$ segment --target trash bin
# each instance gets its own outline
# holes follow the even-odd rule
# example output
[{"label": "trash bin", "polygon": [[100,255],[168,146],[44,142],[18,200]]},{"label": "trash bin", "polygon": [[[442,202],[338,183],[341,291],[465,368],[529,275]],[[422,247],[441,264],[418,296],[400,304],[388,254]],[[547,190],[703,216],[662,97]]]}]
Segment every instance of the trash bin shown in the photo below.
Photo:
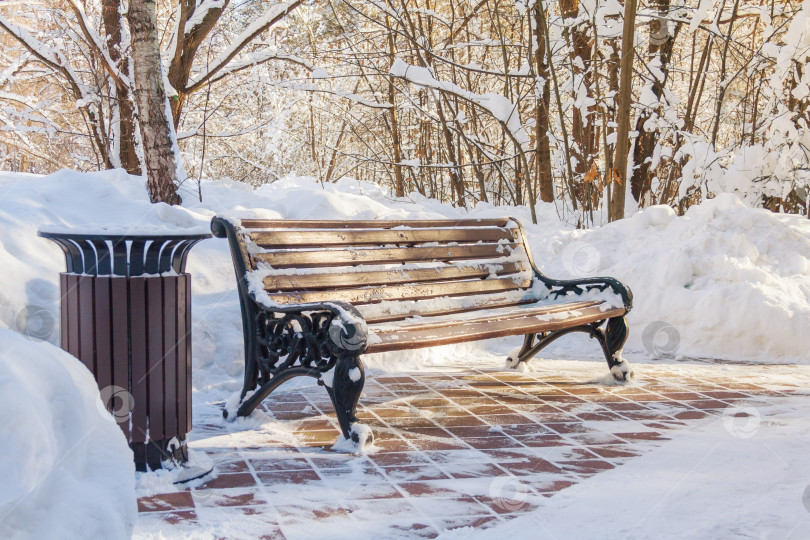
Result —
[{"label": "trash bin", "polygon": [[208,234],[151,234],[147,231],[137,234],[87,234],[43,226],[37,234],[58,244],[65,254],[67,271],[60,274],[60,347],[80,359],[95,376],[103,402],[127,437],[139,471],[160,469],[165,459],[183,463],[188,459],[186,436],[191,429],[191,276],[184,272],[187,255],[195,243],[212,236]]}]

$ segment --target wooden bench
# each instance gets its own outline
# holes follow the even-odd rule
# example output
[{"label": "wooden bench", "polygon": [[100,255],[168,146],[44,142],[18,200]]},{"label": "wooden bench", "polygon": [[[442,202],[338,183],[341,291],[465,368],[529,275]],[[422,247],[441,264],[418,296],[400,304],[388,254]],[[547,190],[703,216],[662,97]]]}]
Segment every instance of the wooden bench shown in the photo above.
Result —
[{"label": "wooden bench", "polygon": [[357,442],[370,433],[356,422],[355,408],[366,378],[360,355],[524,334],[523,346],[509,355],[512,366],[530,359],[553,340],[573,331],[587,332],[600,343],[613,377],[621,381],[633,376],[628,363],[620,355],[628,330],[624,315],[631,309],[632,292],[614,278],[552,280],[536,269],[520,224],[513,219],[394,221],[346,221],[238,220],[215,217],[210,225],[215,236],[229,239],[241,303],[245,349],[245,375],[237,415],[248,416],[277,386],[297,375],[310,375],[326,386],[334,405],[343,435]]}]

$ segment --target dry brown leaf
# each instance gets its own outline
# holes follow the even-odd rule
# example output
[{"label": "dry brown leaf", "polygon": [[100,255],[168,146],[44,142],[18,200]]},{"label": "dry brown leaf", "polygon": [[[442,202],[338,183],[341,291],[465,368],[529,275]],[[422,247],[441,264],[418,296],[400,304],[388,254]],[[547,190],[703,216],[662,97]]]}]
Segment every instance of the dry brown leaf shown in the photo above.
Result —
[{"label": "dry brown leaf", "polygon": [[591,183],[597,178],[599,173],[595,163],[594,163],[584,176],[584,183]]},{"label": "dry brown leaf", "polygon": [[611,182],[615,183],[619,185],[622,185],[622,177],[617,169],[614,167],[611,172]]}]

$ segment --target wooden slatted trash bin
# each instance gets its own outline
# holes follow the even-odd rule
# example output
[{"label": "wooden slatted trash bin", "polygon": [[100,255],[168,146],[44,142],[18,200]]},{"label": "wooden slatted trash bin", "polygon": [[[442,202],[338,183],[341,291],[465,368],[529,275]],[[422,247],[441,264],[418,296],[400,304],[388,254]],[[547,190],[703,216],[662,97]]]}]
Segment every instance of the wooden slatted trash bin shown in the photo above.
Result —
[{"label": "wooden slatted trash bin", "polygon": [[60,273],[60,347],[83,362],[94,375],[99,387],[101,399],[127,437],[133,451],[137,471],[160,469],[165,459],[183,463],[188,459],[186,437],[191,427],[191,279],[184,269],[190,248],[211,234],[87,234],[44,227],[37,234],[58,244],[65,254],[66,272]]}]

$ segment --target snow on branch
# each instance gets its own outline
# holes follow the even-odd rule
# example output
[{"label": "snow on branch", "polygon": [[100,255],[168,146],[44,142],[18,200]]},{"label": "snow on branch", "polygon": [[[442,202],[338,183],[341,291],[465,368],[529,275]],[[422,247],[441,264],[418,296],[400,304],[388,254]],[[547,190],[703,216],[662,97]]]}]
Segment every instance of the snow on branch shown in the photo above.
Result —
[{"label": "snow on branch", "polygon": [[258,35],[284,18],[290,10],[294,9],[304,1],[302,0],[288,0],[274,5],[261,16],[251,23],[235,40],[233,44],[219,55],[217,59],[213,62],[207,72],[190,81],[185,91],[190,93],[198,89],[224,68],[246,46]]},{"label": "snow on branch", "polygon": [[223,69],[214,77],[208,81],[214,83],[231,74],[248,68],[271,60],[285,60],[302,66],[310,71],[316,70],[315,66],[307,60],[294,55],[280,53],[275,49],[268,49],[248,54],[245,60],[230,65]]},{"label": "snow on branch", "polygon": [[530,143],[529,138],[521,122],[517,104],[510,101],[503,95],[491,92],[479,94],[466,90],[451,82],[437,80],[428,68],[410,65],[397,57],[389,70],[390,75],[406,80],[416,85],[442,91],[459,97],[477,105],[486,111],[503,125],[517,144],[524,150],[528,149]]},{"label": "snow on branch", "polygon": [[85,105],[95,100],[95,96],[84,91],[85,86],[73,70],[60,51],[49,46],[33,37],[26,29],[0,15],[0,27],[4,29],[29,50],[35,57],[48,66],[57,70],[65,75],[77,99]]},{"label": "snow on branch", "polygon": [[116,63],[112,60],[102,43],[102,39],[95,31],[92,26],[88,21],[84,8],[75,0],[68,0],[77,18],[80,27],[86,39],[101,59],[104,67],[108,73],[116,82],[119,86],[125,84],[129,83],[128,78],[116,67]]},{"label": "snow on branch", "polygon": [[199,26],[203,24],[209,11],[216,9],[223,10],[228,2],[225,0],[203,0],[194,10],[191,16],[186,22],[185,20],[184,31],[185,35],[192,34],[197,28]]}]

